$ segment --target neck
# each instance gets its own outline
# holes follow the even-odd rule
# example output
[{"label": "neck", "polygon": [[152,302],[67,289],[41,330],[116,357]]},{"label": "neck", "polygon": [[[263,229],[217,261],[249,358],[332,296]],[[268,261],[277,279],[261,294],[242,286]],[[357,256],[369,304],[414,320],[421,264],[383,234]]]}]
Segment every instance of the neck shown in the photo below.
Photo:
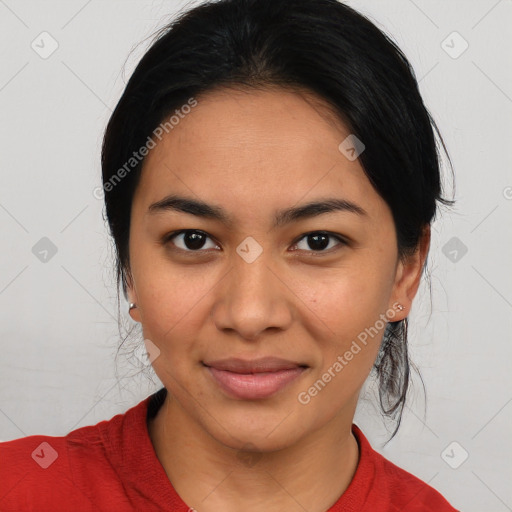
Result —
[{"label": "neck", "polygon": [[357,400],[321,428],[301,439],[298,443],[277,451],[256,454],[227,447],[210,436],[168,393],[164,403],[149,425],[149,434],[158,458],[175,490],[185,502],[199,512],[222,511],[299,511],[324,512],[336,502],[350,484],[357,467],[359,456],[358,444],[351,430],[353,414]]}]

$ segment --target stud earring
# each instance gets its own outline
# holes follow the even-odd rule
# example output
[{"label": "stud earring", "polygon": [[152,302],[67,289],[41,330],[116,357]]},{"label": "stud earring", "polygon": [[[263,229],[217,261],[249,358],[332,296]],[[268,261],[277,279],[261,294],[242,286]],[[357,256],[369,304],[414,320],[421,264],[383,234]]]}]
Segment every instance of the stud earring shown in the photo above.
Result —
[{"label": "stud earring", "polygon": [[137,307],[135,303],[130,303],[129,306],[129,311],[130,311],[135,308]]},{"label": "stud earring", "polygon": [[396,308],[400,311],[404,310],[405,309],[405,305],[404,307],[403,305],[399,303],[400,304],[397,304]]}]

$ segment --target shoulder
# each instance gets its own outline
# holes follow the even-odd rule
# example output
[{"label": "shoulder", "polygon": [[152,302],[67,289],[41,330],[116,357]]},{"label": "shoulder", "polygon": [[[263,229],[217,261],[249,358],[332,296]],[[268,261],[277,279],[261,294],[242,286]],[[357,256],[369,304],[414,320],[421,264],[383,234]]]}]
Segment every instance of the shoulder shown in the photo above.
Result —
[{"label": "shoulder", "polygon": [[0,443],[0,510],[5,511],[34,510],[42,511],[46,510],[59,511],[79,510],[84,512],[105,510],[105,505],[118,490],[122,496],[122,482],[111,462],[110,454],[116,448],[123,429],[127,412],[94,425],[83,427],[70,432],[64,436],[35,435]]},{"label": "shoulder", "polygon": [[[34,510],[35,503],[42,510],[59,503],[64,503],[63,508],[80,504],[82,510],[94,510],[93,503],[89,509],[84,509],[83,502],[77,495],[78,490],[74,485],[72,471],[69,456],[68,436],[57,437],[38,435],[33,435],[21,439],[0,443],[0,509],[4,511],[25,510]],[[57,506],[54,510],[60,510]]]},{"label": "shoulder", "polygon": [[[353,430],[361,449],[361,457],[366,457],[365,468],[372,473],[373,484],[370,494],[370,498],[387,505],[390,510],[401,510],[409,512],[458,512],[437,490],[416,476],[396,465],[372,448],[369,442],[359,428],[354,425]],[[387,507],[381,510],[388,510]]]}]

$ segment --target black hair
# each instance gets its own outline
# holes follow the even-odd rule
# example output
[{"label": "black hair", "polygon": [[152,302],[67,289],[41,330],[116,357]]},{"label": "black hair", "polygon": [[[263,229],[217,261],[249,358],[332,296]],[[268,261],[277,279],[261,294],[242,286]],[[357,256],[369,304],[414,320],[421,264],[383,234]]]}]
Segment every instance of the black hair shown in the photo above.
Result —
[{"label": "black hair", "polygon": [[[181,13],[156,33],[151,45],[136,67],[107,125],[102,146],[102,170],[106,215],[115,245],[117,281],[126,296],[126,280],[130,275],[130,261],[128,247],[132,200],[139,180],[144,159],[133,160],[134,152],[145,146],[157,127],[184,105],[189,105],[200,96],[216,89],[233,88],[248,90],[275,87],[307,91],[320,98],[366,147],[359,157],[362,167],[372,185],[389,206],[395,223],[399,256],[404,257],[416,249],[424,229],[435,219],[438,203],[448,206],[454,202],[442,197],[440,146],[451,161],[442,138],[420,95],[414,70],[398,46],[366,17],[337,0],[215,0],[205,2]],[[406,318],[403,322],[388,322],[373,370],[377,373],[381,408],[386,417],[398,418],[392,438],[399,428],[409,385],[410,363],[408,350]]]}]

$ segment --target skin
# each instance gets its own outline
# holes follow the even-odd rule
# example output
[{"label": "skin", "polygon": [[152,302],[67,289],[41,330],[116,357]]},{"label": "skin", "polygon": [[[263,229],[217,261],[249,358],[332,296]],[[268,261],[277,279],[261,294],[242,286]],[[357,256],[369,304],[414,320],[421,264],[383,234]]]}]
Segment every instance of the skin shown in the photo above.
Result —
[{"label": "skin", "polygon": [[[337,147],[350,133],[315,96],[282,89],[242,91],[223,89],[198,97],[198,105],[148,153],[132,205],[129,250],[128,295],[138,308],[129,311],[134,320],[142,323],[143,333],[161,352],[151,365],[168,391],[167,399],[148,429],[156,453],[179,496],[196,511],[325,511],[336,502],[348,486],[357,468],[359,449],[351,428],[359,393],[376,359],[384,327],[307,404],[300,403],[297,396],[312,386],[365,329],[375,325],[380,315],[392,310],[394,322],[406,317],[418,288],[430,240],[428,225],[415,253],[402,260],[398,256],[395,228],[389,207],[370,184],[358,160],[349,161]],[[229,397],[216,385],[201,361],[234,357],[249,359],[272,355],[309,365],[300,377],[267,399],[243,400]],[[330,197],[349,200],[367,211],[365,216],[346,211],[332,212],[273,228],[275,211]],[[149,214],[148,206],[172,193],[220,206],[233,218],[232,226],[175,210]],[[190,248],[182,234],[166,240],[164,236],[183,229],[200,230],[208,234],[201,249]],[[250,235],[262,247],[262,253],[250,264],[235,249]],[[346,244],[331,236],[325,249],[318,250],[304,235],[321,229],[345,238]],[[392,308],[397,301],[406,307],[402,312]]]}]

